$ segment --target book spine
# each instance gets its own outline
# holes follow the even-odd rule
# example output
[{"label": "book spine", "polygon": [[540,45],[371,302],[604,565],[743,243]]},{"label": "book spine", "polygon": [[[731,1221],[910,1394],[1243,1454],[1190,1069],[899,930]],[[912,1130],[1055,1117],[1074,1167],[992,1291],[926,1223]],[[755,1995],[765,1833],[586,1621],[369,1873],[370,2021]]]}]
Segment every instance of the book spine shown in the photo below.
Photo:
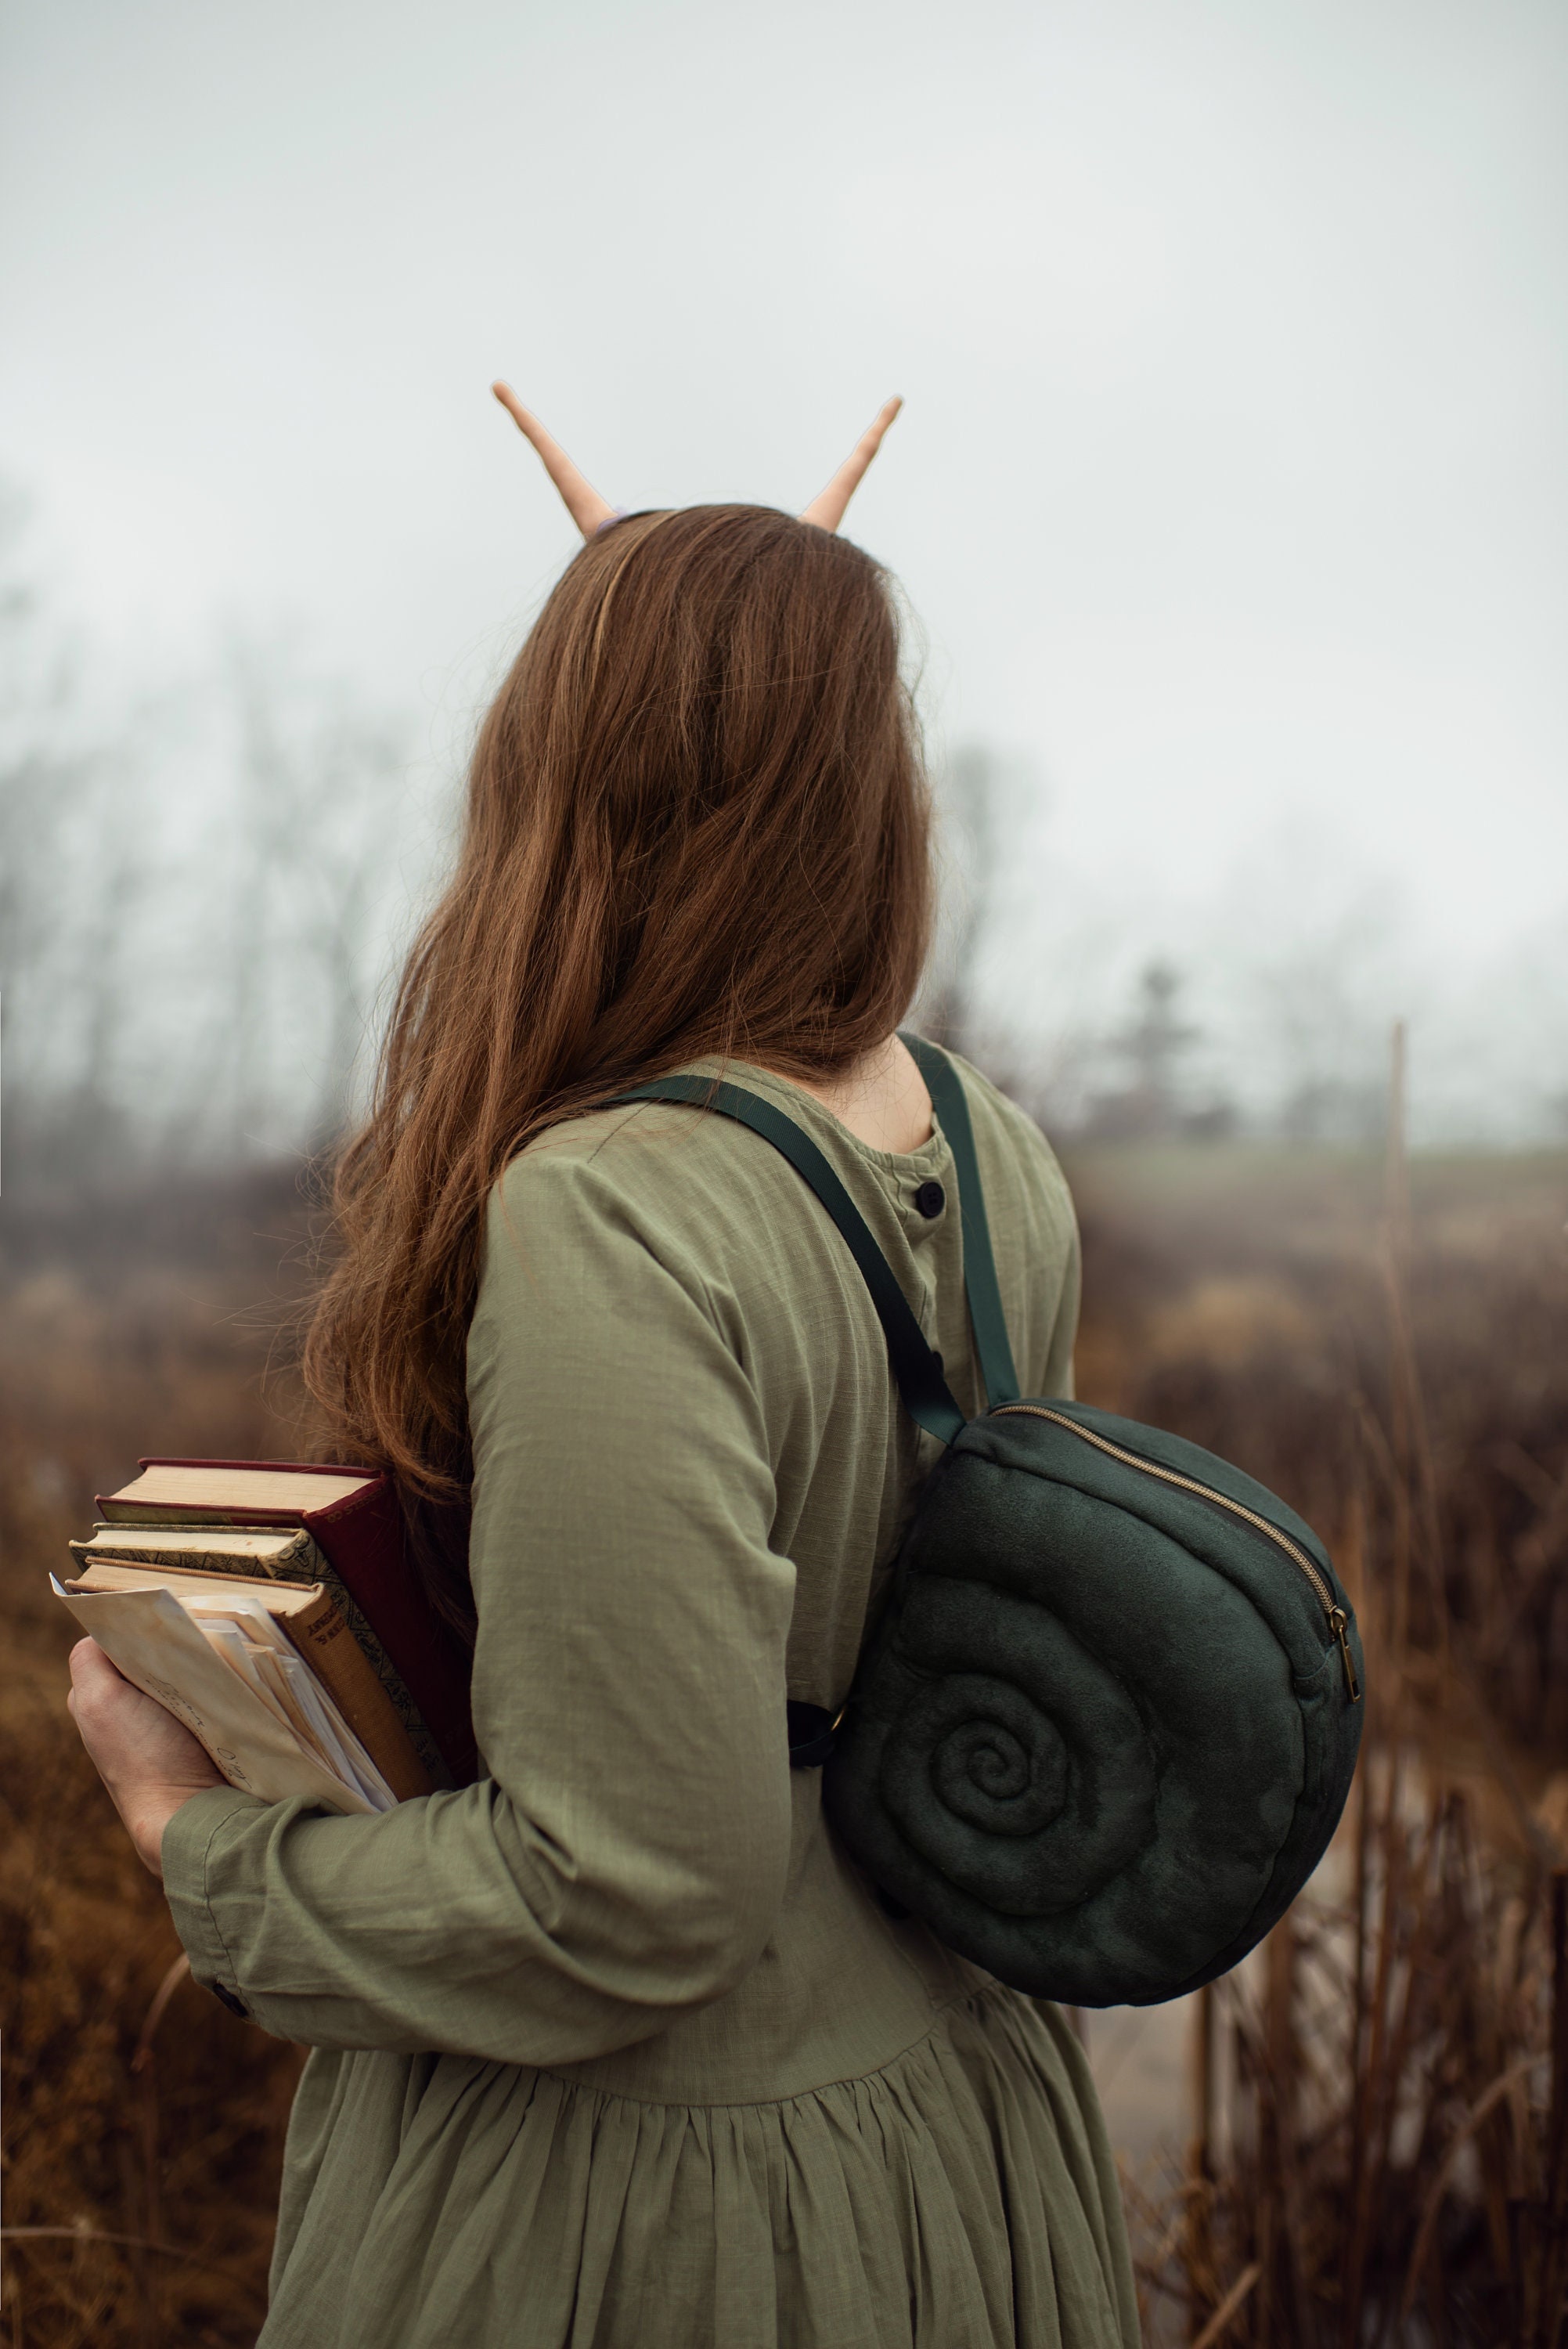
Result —
[{"label": "book spine", "polygon": [[437,1740],[396,1659],[389,1652],[376,1626],[335,1566],[323,1553],[315,1575],[347,1627],[392,1708],[428,1778],[426,1790],[449,1788],[460,1783]]},{"label": "book spine", "polygon": [[407,1555],[402,1517],[390,1481],[380,1483],[329,1509],[306,1514],[304,1520],[332,1573],[330,1578],[352,1603],[349,1620],[396,1702],[393,1677],[401,1683],[435,1749],[441,1767],[437,1784],[462,1785],[477,1778],[479,1767],[469,1695],[471,1660],[455,1633],[438,1618]]},{"label": "book spine", "polygon": [[341,1609],[326,1595],[320,1604],[280,1620],[286,1632],[359,1739],[399,1801],[432,1792],[432,1780],[391,1698]]}]

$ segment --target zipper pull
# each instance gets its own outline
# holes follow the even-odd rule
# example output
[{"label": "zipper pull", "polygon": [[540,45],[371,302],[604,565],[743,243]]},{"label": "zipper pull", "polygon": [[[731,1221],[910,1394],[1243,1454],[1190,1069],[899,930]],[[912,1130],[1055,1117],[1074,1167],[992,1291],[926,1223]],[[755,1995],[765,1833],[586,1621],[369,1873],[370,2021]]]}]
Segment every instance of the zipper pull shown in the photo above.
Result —
[{"label": "zipper pull", "polygon": [[1359,1702],[1361,1695],[1347,1640],[1347,1618],[1345,1609],[1336,1605],[1330,1609],[1327,1619],[1329,1627],[1340,1648],[1348,1697],[1352,1703]]}]

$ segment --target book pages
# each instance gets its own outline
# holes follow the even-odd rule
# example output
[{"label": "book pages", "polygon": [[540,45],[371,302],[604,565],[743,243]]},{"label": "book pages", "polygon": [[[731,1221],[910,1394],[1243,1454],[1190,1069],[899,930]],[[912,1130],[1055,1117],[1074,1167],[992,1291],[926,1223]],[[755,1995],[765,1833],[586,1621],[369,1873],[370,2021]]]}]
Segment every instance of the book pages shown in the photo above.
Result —
[{"label": "book pages", "polygon": [[219,1598],[203,1595],[178,1600],[221,1648],[229,1661],[279,1713],[305,1746],[363,1794],[375,1809],[391,1808],[397,1799],[355,1731],[263,1601],[251,1595],[238,1593]]},{"label": "book pages", "polygon": [[394,1807],[398,1797],[332,1698],[301,1657],[279,1654],[270,1660],[307,1722],[312,1735],[344,1775],[364,1794],[375,1810]]},{"label": "book pages", "polygon": [[327,1766],[333,1766],[333,1758],[321,1743],[299,1705],[295,1702],[275,1651],[250,1641],[244,1642],[247,1661],[264,1695],[275,1705],[306,1750],[317,1749]]},{"label": "book pages", "polygon": [[277,1578],[292,1582],[316,1580],[317,1548],[311,1536],[301,1527],[206,1526],[175,1524],[149,1526],[99,1523],[87,1540],[72,1540],[68,1547],[81,1570],[106,1559],[181,1567],[211,1559],[215,1568],[225,1569],[230,1560],[235,1572]]},{"label": "book pages", "polygon": [[51,1575],[52,1588],[83,1631],[93,1638],[126,1678],[161,1704],[195,1734],[231,1784],[268,1802],[301,1796],[340,1813],[366,1814],[376,1807],[368,1798],[304,1749],[282,1713],[221,1654],[186,1609],[161,1588],[74,1594]]},{"label": "book pages", "polygon": [[211,1463],[194,1464],[155,1463],[106,1500],[115,1505],[115,1514],[124,1516],[137,1506],[209,1508],[223,1511],[245,1509],[319,1511],[355,1495],[377,1481],[373,1472],[328,1472]]}]

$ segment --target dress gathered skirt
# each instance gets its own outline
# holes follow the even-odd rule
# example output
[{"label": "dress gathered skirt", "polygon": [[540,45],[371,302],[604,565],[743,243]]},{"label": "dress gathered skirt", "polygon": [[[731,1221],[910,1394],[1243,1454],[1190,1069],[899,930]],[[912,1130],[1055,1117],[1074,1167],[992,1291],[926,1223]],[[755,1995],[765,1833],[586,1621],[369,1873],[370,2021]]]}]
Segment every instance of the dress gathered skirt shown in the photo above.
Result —
[{"label": "dress gathered skirt", "polygon": [[[530,1145],[492,1193],[467,1366],[475,1470],[470,1568],[480,1619],[472,1692],[484,1775],[371,1817],[342,1818],[221,1788],[187,1802],[164,1837],[165,1888],[196,1976],[265,2029],[311,2047],[290,2124],[269,2312],[257,2349],[1136,2349],[1140,2326],[1116,2171],[1082,2047],[1060,2011],[1005,1988],[882,1904],[825,1824],[819,1772],[788,1768],[785,1699],[840,1708],[933,1448],[901,1413],[878,1324],[852,1261],[795,1173],[756,1134],[696,1111],[650,1105],[582,1117]],[[783,1080],[729,1067],[810,1128],[875,1233],[966,1412],[977,1408],[952,1157],[940,1129],[915,1153],[874,1152]],[[1067,1392],[1078,1295],[1076,1226],[1055,1159],[1022,1114],[964,1067],[1011,1338],[1029,1392]]]},{"label": "dress gathered skirt", "polygon": [[286,2244],[266,2349],[438,2349],[473,2343],[612,2349],[996,2349],[1006,2344],[1137,2343],[1135,2313],[1119,2288],[1122,2251],[1116,2177],[1096,2129],[1082,2054],[1063,2017],[994,1987],[953,2004],[914,2044],[879,2070],[768,2103],[672,2106],[585,2089],[550,2072],[449,2058],[315,2056],[308,2071],[291,2144],[301,2231]]}]

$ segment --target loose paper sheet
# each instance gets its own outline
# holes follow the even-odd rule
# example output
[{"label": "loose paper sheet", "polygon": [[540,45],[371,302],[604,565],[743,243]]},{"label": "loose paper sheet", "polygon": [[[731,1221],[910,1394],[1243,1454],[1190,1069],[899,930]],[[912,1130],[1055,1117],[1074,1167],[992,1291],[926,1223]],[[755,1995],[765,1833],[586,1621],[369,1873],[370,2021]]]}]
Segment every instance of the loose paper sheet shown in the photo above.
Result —
[{"label": "loose paper sheet", "polygon": [[[281,1712],[304,1746],[366,1796],[375,1811],[393,1807],[397,1799],[362,1743],[275,1618],[253,1594],[226,1593],[220,1599],[201,1596],[179,1600],[263,1698]],[[234,1635],[235,1645],[222,1641],[219,1636],[225,1630]]]}]

